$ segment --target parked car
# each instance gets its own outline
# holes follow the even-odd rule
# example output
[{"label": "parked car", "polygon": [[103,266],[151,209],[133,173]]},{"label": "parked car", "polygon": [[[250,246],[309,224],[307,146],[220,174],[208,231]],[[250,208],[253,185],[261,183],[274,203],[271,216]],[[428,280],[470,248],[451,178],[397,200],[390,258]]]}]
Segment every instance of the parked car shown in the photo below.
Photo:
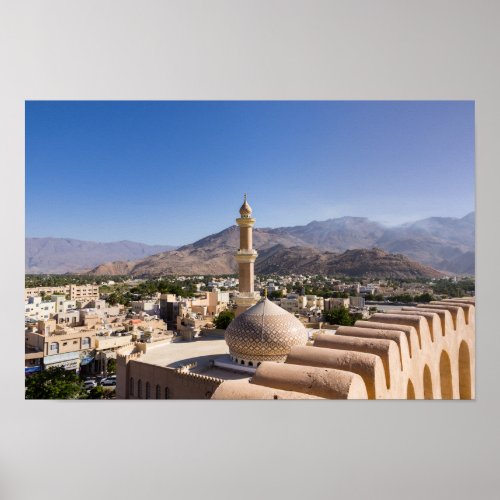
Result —
[{"label": "parked car", "polygon": [[116,386],[116,378],[106,378],[101,381],[101,385],[104,386]]},{"label": "parked car", "polygon": [[85,389],[89,390],[97,386],[97,382],[95,380],[91,380],[91,379],[89,380],[85,380],[83,384]]}]

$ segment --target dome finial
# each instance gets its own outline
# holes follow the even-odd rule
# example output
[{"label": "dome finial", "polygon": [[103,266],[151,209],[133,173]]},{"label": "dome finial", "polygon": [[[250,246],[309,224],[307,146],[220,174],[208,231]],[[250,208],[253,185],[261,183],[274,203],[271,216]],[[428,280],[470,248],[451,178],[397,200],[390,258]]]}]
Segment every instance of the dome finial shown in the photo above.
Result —
[{"label": "dome finial", "polygon": [[248,217],[252,214],[252,210],[250,206],[247,201],[247,195],[248,194],[244,193],[244,201],[241,207],[239,212],[242,217]]}]

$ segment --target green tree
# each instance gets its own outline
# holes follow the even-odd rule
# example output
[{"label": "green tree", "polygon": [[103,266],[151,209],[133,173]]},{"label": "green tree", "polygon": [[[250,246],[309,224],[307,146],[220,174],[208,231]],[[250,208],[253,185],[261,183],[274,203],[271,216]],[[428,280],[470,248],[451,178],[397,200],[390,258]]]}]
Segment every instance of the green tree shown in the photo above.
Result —
[{"label": "green tree", "polygon": [[355,321],[354,315],[350,314],[348,309],[344,307],[336,307],[331,310],[327,311],[324,315],[327,322],[331,324],[341,325],[348,326],[352,326]]},{"label": "green tree", "polygon": [[106,395],[106,391],[107,392],[105,388],[99,385],[95,387],[94,387],[89,391],[88,398],[91,399],[104,399]]},{"label": "green tree", "polygon": [[50,368],[41,372],[32,375],[27,378],[25,383],[26,387],[25,398],[28,399],[83,399],[87,397],[83,384],[74,371],[66,370],[62,367]]},{"label": "green tree", "polygon": [[425,292],[427,293],[421,293],[423,294],[414,297],[414,298],[416,302],[427,303],[432,302],[430,301],[434,300],[433,296],[429,293]]},{"label": "green tree", "polygon": [[234,312],[227,310],[220,312],[219,315],[214,318],[214,325],[215,325],[217,329],[226,329],[234,318],[235,316]]},{"label": "green tree", "polygon": [[107,365],[107,372],[111,374],[115,374],[116,372],[116,360],[112,358],[108,360]]}]

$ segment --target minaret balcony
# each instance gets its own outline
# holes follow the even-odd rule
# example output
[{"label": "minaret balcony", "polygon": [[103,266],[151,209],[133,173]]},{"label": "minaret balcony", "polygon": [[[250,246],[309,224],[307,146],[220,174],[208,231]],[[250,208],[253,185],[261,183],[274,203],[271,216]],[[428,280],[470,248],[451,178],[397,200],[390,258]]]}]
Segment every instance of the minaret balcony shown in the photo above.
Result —
[{"label": "minaret balcony", "polygon": [[258,255],[257,251],[253,249],[239,249],[235,255],[236,261],[239,263],[255,262],[256,259]]},{"label": "minaret balcony", "polygon": [[247,217],[241,217],[237,219],[236,218],[236,223],[237,223],[239,227],[252,227],[255,223],[256,219],[255,218]]}]

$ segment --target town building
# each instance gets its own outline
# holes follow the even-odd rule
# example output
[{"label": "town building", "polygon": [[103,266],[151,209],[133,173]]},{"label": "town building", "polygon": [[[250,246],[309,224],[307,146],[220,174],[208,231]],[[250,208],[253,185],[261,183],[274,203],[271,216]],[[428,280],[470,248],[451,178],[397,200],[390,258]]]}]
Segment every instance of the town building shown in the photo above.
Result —
[{"label": "town building", "polygon": [[51,301],[43,301],[41,296],[29,296],[25,301],[25,316],[28,318],[34,319],[35,321],[40,320],[45,320],[51,318],[55,314],[56,310],[56,306],[55,302]]},{"label": "town building", "polygon": [[69,285],[50,287],[41,287],[25,288],[25,300],[31,297],[58,295],[68,295],[70,300],[90,300],[99,298],[99,286],[89,284],[85,285],[69,284]]},{"label": "town building", "polygon": [[324,300],[324,309],[325,311],[329,311],[340,307],[349,308],[350,302],[349,298],[327,298],[325,299]]},{"label": "town building", "polygon": [[79,372],[81,362],[90,355],[95,346],[96,331],[91,329],[65,328],[61,328],[57,325],[54,329],[50,319],[48,322],[40,321],[38,331],[29,331],[25,333],[25,345],[31,350],[38,353],[43,353],[43,367],[46,368],[62,366],[66,369]]}]

